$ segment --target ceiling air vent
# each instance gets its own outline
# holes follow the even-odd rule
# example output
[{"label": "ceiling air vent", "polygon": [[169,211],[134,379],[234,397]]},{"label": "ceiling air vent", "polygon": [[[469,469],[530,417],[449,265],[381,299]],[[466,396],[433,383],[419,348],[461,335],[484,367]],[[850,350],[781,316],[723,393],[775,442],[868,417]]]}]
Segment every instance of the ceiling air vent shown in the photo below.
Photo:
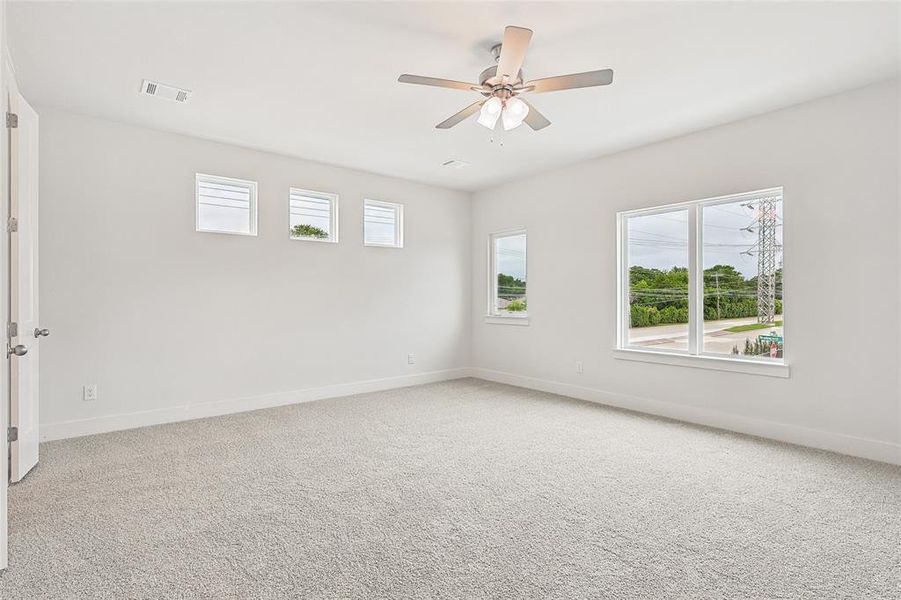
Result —
[{"label": "ceiling air vent", "polygon": [[442,166],[449,167],[455,169],[461,169],[470,166],[470,163],[462,160],[456,159],[450,159],[442,163]]},{"label": "ceiling air vent", "polygon": [[152,96],[184,103],[190,98],[191,91],[148,80],[144,80],[142,84],[141,93]]}]

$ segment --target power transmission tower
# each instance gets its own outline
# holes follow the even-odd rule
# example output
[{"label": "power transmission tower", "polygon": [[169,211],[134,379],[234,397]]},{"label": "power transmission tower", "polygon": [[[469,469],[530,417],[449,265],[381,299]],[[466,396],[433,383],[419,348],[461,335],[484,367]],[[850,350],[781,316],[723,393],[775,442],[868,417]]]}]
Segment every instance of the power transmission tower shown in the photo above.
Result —
[{"label": "power transmission tower", "polygon": [[758,323],[775,323],[776,273],[777,243],[776,239],[777,217],[776,205],[779,197],[761,198],[757,203],[758,213],[757,219],[758,225],[758,271],[757,294]]}]

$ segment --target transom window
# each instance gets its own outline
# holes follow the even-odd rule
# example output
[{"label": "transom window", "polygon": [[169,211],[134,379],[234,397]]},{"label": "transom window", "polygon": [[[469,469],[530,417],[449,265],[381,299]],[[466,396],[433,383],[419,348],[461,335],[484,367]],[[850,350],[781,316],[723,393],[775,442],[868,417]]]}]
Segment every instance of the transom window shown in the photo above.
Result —
[{"label": "transom window", "polygon": [[490,281],[489,316],[502,317],[528,317],[527,286],[527,233],[521,230],[491,234],[490,239]]},{"label": "transom window", "polygon": [[783,199],[781,187],[762,191],[622,213],[618,214],[620,245],[620,288],[618,342],[619,348],[694,355],[716,356],[771,362],[784,362],[783,240]]},{"label": "transom window", "polygon": [[365,199],[364,204],[364,244],[368,246],[377,246],[397,248],[403,248],[403,205],[394,203]]},{"label": "transom window", "polygon": [[338,221],[337,217],[338,203],[338,198],[336,194],[289,188],[289,211],[290,235],[291,239],[328,242],[338,242]]},{"label": "transom window", "polygon": [[251,181],[196,173],[195,180],[196,219],[195,227],[197,232],[223,233],[245,235],[257,235],[257,182]]}]

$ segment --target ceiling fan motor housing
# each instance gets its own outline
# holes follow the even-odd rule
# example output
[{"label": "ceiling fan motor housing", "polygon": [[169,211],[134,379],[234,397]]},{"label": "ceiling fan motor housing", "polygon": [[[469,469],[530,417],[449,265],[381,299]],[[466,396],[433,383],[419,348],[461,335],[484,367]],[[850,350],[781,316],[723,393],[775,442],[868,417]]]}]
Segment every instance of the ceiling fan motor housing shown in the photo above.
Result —
[{"label": "ceiling fan motor housing", "polygon": [[[497,65],[494,65],[485,69],[479,76],[479,83],[483,86],[497,86],[502,84],[497,78]],[[522,70],[521,68],[515,81],[508,81],[507,84],[511,88],[522,84],[523,80]]]}]

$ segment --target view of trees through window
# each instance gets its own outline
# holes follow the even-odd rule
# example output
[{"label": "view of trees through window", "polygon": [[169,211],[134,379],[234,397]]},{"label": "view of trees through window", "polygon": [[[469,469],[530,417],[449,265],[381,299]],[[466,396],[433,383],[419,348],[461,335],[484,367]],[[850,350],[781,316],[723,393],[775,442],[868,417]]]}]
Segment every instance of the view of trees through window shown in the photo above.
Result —
[{"label": "view of trees through window", "polygon": [[526,276],[526,233],[494,237],[494,261],[497,280],[496,294],[494,301],[494,311],[499,314],[509,313],[518,314],[523,314],[527,311]]},{"label": "view of trees through window", "polygon": [[688,266],[689,262],[688,243],[688,210],[682,210],[630,217],[627,224],[629,267],[629,293],[630,327],[628,333],[628,344],[671,350],[688,350],[688,287]]},{"label": "view of trees through window", "polygon": [[[774,193],[729,202],[700,205],[701,262],[703,266],[703,332],[699,350],[708,353],[779,359],[783,356],[782,233],[782,195]],[[627,217],[625,232],[627,238],[629,323],[626,344],[666,350],[687,350],[689,346],[689,209]]]}]

